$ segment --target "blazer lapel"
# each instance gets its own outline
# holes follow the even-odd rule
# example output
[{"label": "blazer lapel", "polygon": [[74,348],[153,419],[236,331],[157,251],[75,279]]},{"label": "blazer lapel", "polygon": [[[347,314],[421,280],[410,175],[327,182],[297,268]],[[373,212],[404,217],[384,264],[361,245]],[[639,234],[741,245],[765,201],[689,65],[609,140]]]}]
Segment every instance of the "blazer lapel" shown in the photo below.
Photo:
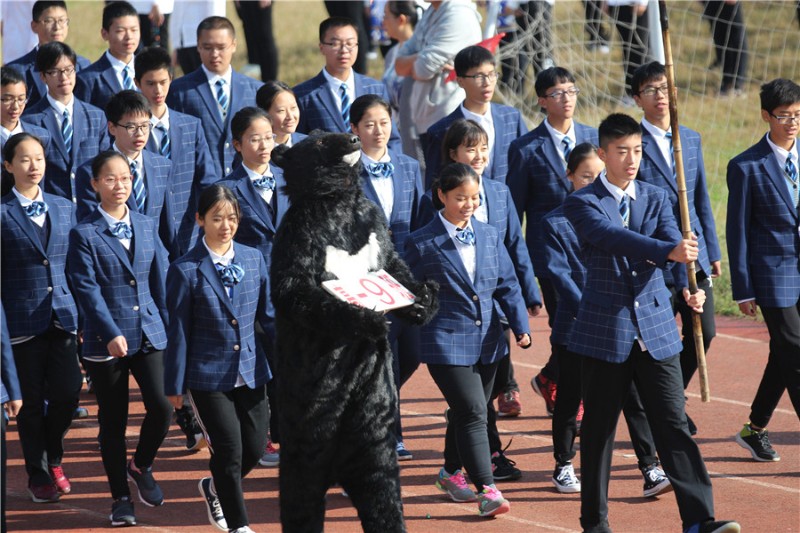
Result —
[{"label": "blazer lapel", "polygon": [[[135,272],[127,253],[124,247],[118,238],[114,236],[105,220],[99,212],[95,211],[96,218],[93,223],[99,236],[103,239],[118,257],[124,266],[135,276]],[[134,247],[134,253],[136,253],[136,247]]]},{"label": "blazer lapel", "polygon": [[345,125],[341,113],[332,93],[329,88],[327,81],[321,71],[317,77],[320,84],[316,91],[316,97],[331,116],[335,117],[336,121],[340,128],[344,128],[340,131],[349,131],[349,125]]},{"label": "blazer lapel", "polygon": [[[247,174],[243,172],[245,178],[238,180],[237,188],[243,199],[248,202],[267,228],[274,231],[274,227],[271,215],[265,202],[252,183]],[[278,193],[273,191],[273,195]]]},{"label": "blazer lapel", "polygon": [[[485,262],[486,248],[486,237],[485,226],[478,224],[473,224],[472,227],[475,234],[476,265],[475,281],[473,285],[476,287],[480,284],[483,278],[482,273],[483,269],[482,266]],[[500,243],[498,244],[502,246],[504,244]]]},{"label": "blazer lapel", "polygon": [[145,175],[146,202],[145,209],[147,215],[154,216],[158,215],[155,199],[163,195],[164,182],[156,178],[156,172],[154,168],[152,159],[149,152],[143,152],[142,156]]},{"label": "blazer lapel", "polygon": [[485,179],[483,182],[484,204],[487,214],[487,220],[490,225],[494,222],[495,214],[495,210],[491,207],[497,205],[498,200],[496,197],[494,188],[487,184]]},{"label": "blazer lapel", "polygon": [[[67,151],[61,131],[61,129],[55,116],[56,112],[55,109],[48,105],[43,113],[45,122],[44,126],[48,131],[52,132],[51,137],[51,142],[54,142],[62,158],[68,162],[70,159],[70,155]],[[73,145],[74,147],[77,128],[75,128],[75,117],[73,112]],[[72,109],[76,109],[74,105]]]},{"label": "blazer lapel", "polygon": [[558,182],[567,192],[571,192],[571,185],[566,176],[566,170],[557,151],[551,136],[545,128],[545,138],[543,138],[542,147],[545,159],[558,177]]},{"label": "blazer lapel", "polygon": [[603,209],[611,221],[616,224],[622,225],[622,220],[619,211],[619,206],[616,200],[606,188],[602,182],[598,177],[593,184],[597,189],[596,192],[599,198],[600,204]]},{"label": "blazer lapel", "polygon": [[676,182],[672,177],[672,172],[662,154],[654,137],[648,132],[646,128],[642,128],[643,132],[642,139],[643,151],[654,163],[658,170],[663,176],[674,192],[677,193],[677,186]]},{"label": "blazer lapel", "polygon": [[198,73],[198,81],[197,90],[200,94],[200,97],[207,107],[209,111],[209,115],[213,118],[214,122],[220,130],[224,130],[224,125],[217,102],[216,95],[213,94],[203,71],[199,68]]},{"label": "blazer lapel", "polygon": [[798,217],[798,208],[796,207],[787,187],[787,178],[785,174],[778,164],[777,160],[772,151],[768,145],[769,150],[762,163],[765,173],[772,182],[778,193],[783,199],[793,216],[796,218]]},{"label": "blazer lapel", "polygon": [[52,255],[54,252],[53,248],[57,240],[54,235],[63,233],[68,234],[71,228],[69,214],[63,212],[61,208],[54,202],[48,203],[48,216],[50,220],[50,232],[51,234],[46,247],[46,251],[48,256]]},{"label": "blazer lapel", "polygon": [[464,266],[455,244],[441,221],[437,219],[438,229],[438,233],[434,239],[434,241],[461,277],[467,287],[473,287],[473,284]]},{"label": "blazer lapel", "polygon": [[[641,229],[643,221],[645,208],[647,201],[646,194],[641,187],[637,187],[637,199],[635,200],[631,197],[630,206],[630,223],[629,227],[634,231],[639,232]],[[636,186],[636,183],[632,183],[628,186]]]},{"label": "blazer lapel", "polygon": [[[231,314],[236,315],[231,299],[222,283],[210,256],[207,252],[204,257],[200,260],[200,264],[198,269],[201,274],[205,277],[216,294],[225,307]],[[236,291],[234,288],[234,295]]]},{"label": "blazer lapel", "polygon": [[[86,133],[89,129],[85,106],[78,100],[74,98],[73,113],[73,141],[72,143],[73,153],[77,153],[80,149],[81,143]],[[67,158],[75,164],[78,158]]]},{"label": "blazer lapel", "polygon": [[108,86],[114,94],[123,90],[123,88],[118,80],[114,69],[109,67],[111,67],[111,63],[106,60],[106,64],[107,62],[109,68],[105,68],[102,72],[101,76],[104,81]]},{"label": "blazer lapel", "polygon": [[[33,223],[29,219],[18,199],[15,197],[9,204],[9,208],[8,213],[19,225],[22,230],[44,257],[47,255],[39,237],[32,226]],[[11,258],[6,258],[7,262]]]},{"label": "blazer lapel", "polygon": [[[362,163],[362,169],[361,174],[365,196],[371,201],[375,203],[379,206],[381,206],[378,196],[366,167]],[[395,182],[395,192],[396,194],[397,185]]]}]

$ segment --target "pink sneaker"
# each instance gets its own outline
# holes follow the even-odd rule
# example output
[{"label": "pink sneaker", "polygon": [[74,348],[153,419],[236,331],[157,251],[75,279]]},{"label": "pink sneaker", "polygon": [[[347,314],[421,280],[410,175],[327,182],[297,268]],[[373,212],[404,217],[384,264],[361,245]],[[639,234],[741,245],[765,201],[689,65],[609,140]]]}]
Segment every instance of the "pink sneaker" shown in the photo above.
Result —
[{"label": "pink sneaker", "polygon": [[485,486],[483,490],[478,494],[479,510],[480,517],[491,517],[508,512],[510,509],[510,503],[504,498],[499,490],[493,484]]},{"label": "pink sneaker", "polygon": [[59,493],[63,494],[67,494],[71,492],[71,485],[69,479],[65,475],[61,466],[49,466],[48,468],[52,479]]}]

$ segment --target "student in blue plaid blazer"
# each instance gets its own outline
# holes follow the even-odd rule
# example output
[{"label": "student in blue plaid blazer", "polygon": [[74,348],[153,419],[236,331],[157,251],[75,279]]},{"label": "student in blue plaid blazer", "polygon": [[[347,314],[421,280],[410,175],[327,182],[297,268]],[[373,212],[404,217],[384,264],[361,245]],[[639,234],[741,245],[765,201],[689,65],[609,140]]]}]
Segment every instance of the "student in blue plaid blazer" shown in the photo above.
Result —
[{"label": "student in blue plaid blazer", "polygon": [[496,302],[506,316],[520,346],[530,346],[528,316],[513,264],[497,231],[493,226],[474,220],[473,215],[480,205],[480,178],[467,164],[455,163],[443,169],[434,189],[435,206],[442,209],[428,225],[413,233],[407,241],[405,257],[412,272],[418,280],[435,280],[440,286],[440,308],[433,320],[421,329],[420,360],[428,365],[428,370],[450,406],[445,441],[444,467],[439,472],[437,486],[455,501],[474,501],[477,495],[467,486],[462,470],[463,465],[477,489],[480,516],[491,516],[509,511],[510,505],[494,485],[487,428],[487,410],[499,359],[508,356],[508,345],[502,341],[503,333]]},{"label": "student in blue plaid blazer", "polygon": [[[389,102],[374,93],[357,97],[350,109],[351,128],[361,141],[361,175],[363,191],[367,198],[378,206],[385,215],[391,238],[397,253],[403,256],[405,242],[410,233],[422,226],[421,202],[423,195],[419,164],[416,160],[388,148],[392,125]],[[419,328],[390,314],[389,340],[393,355],[393,372],[398,404],[395,413],[395,426],[398,460],[409,460],[413,458],[411,451],[407,450],[403,439],[399,405],[399,394],[402,386],[418,368]]]},{"label": "student in blue plaid blazer", "polygon": [[[152,468],[157,452],[167,433],[171,421],[172,407],[164,394],[163,355],[167,340],[165,327],[168,322],[165,297],[166,252],[158,237],[156,221],[127,207],[126,203],[132,189],[132,177],[127,159],[117,152],[107,150],[94,159],[91,186],[101,199],[96,211],[71,230],[67,271],[81,311],[83,338],[83,363],[92,380],[99,408],[101,452],[113,499],[111,518],[112,526],[134,525],[136,521],[126,477],[136,483],[140,500],[149,507],[163,504],[163,493],[153,477]],[[146,411],[134,455],[126,464],[126,431],[129,399],[129,373],[135,378],[141,392]]]},{"label": "student in blue plaid blazer", "polygon": [[239,205],[234,193],[220,183],[205,190],[199,199],[197,219],[205,234],[193,249],[170,266],[167,278],[170,317],[169,340],[165,360],[165,392],[176,409],[182,407],[184,393],[188,393],[211,450],[210,468],[212,476],[200,480],[199,487],[207,505],[212,526],[231,531],[248,526],[241,481],[257,464],[265,447],[269,414],[266,385],[271,376],[267,359],[255,334],[255,323],[259,323],[270,339],[274,338],[274,315],[270,314],[268,264],[258,250],[234,242],[240,218]]},{"label": "student in blue plaid blazer", "polygon": [[[698,243],[694,238],[682,240],[666,192],[652,185],[635,181],[641,158],[641,128],[633,118],[622,114],[611,114],[599,126],[600,148],[597,152],[607,168],[595,182],[568,197],[562,209],[581,241],[587,276],[567,349],[584,356],[582,369],[584,412],[581,433],[581,455],[582,479],[580,523],[586,532],[611,532],[608,520],[608,486],[616,424],[633,382],[637,386],[667,475],[675,492],[684,532],[737,531],[715,521],[711,482],[698,447],[688,430],[679,357],[681,341],[669,301],[671,296],[665,285],[663,271],[669,271],[672,262],[689,263],[698,257]],[[701,313],[705,295],[702,290],[691,296],[685,287],[682,293],[691,309]],[[685,273],[676,285],[686,287]]]},{"label": "student in blue plaid blazer", "polygon": [[71,423],[82,381],[77,355],[78,311],[65,275],[69,230],[75,223],[74,205],[66,199],[43,192],[39,185],[45,172],[44,147],[38,139],[27,132],[11,136],[4,148],[4,167],[14,178],[14,188],[2,200],[0,206],[0,245],[2,257],[0,283],[0,294],[5,307],[9,310],[6,316],[19,377],[24,405],[17,419],[28,478],[28,489],[34,502],[40,503],[58,500],[59,494],[70,492],[70,484],[62,469],[63,439]]},{"label": "student in blue plaid blazer", "polygon": [[[366,43],[359,43],[357,31],[352,20],[341,17],[331,17],[321,22],[319,28],[319,50],[325,58],[325,65],[318,75],[295,86],[294,91],[300,111],[299,124],[296,131],[307,134],[316,129],[332,132],[350,133],[349,108],[356,98],[365,94],[376,94],[388,101],[389,97],[385,86],[382,82],[355,72],[352,67],[356,59],[359,46],[366,46]],[[398,152],[402,150],[398,131],[393,124],[389,147]]]},{"label": "student in blue plaid blazer", "polygon": [[255,105],[256,92],[262,83],[232,70],[231,60],[236,49],[237,43],[234,27],[228,18],[213,16],[202,20],[197,29],[198,47],[202,64],[200,68],[177,79],[172,83],[166,103],[171,109],[197,117],[201,121],[214,165],[214,171],[218,179],[228,175],[234,168],[235,151],[233,146],[230,128],[231,119],[241,108]]},{"label": "student in blue plaid blazer", "polygon": [[796,413],[800,416],[800,344],[797,333],[800,329],[800,241],[798,237],[798,172],[800,168],[797,138],[800,127],[800,85],[788,79],[777,79],[761,86],[761,117],[769,126],[769,131],[760,141],[731,160],[727,169],[728,198],[726,230],[731,273],[732,295],[743,314],[755,317],[759,306],[770,334],[770,353],[758,390],[752,404],[749,421],[735,439],[758,461],[777,461],[780,457],[770,444],[766,427],[785,389],[788,393]]},{"label": "student in blue plaid blazer", "polygon": [[448,162],[442,155],[442,141],[449,126],[457,119],[470,119],[476,121],[489,133],[489,162],[482,177],[496,180],[505,183],[508,170],[508,150],[511,143],[529,131],[520,112],[512,107],[492,102],[498,76],[495,66],[495,58],[489,50],[480,46],[469,46],[458,53],[454,60],[457,84],[465,91],[466,97],[462,104],[451,113],[430,127],[425,138],[425,188],[429,188],[442,166]]},{"label": "student in blue plaid blazer", "polygon": [[17,416],[22,405],[22,396],[10,343],[10,336],[7,326],[4,309],[0,304],[0,371],[1,375],[0,384],[0,404],[3,410],[0,414],[0,441],[1,445],[0,452],[0,489],[1,493],[0,508],[0,527],[3,531],[7,531],[5,515],[7,486],[6,479],[7,466],[6,435],[7,418]]}]

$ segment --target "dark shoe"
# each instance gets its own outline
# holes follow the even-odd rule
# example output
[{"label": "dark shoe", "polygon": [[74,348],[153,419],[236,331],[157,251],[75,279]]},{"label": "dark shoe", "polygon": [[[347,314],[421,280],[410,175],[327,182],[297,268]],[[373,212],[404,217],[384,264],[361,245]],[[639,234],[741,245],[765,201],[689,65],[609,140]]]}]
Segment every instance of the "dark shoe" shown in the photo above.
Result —
[{"label": "dark shoe", "polygon": [[196,451],[206,446],[206,442],[202,430],[193,414],[188,407],[185,406],[175,410],[176,418],[176,422],[186,437],[186,449],[189,451]]},{"label": "dark shoe", "polygon": [[213,526],[223,531],[228,531],[227,523],[226,521],[217,495],[212,492],[211,487],[212,477],[207,477],[202,479],[201,479],[198,485],[201,496],[205,499],[209,521]]},{"label": "dark shoe", "polygon": [[581,493],[581,485],[580,481],[575,474],[573,465],[570,461],[564,464],[557,464],[554,471],[551,481],[559,493]]},{"label": "dark shoe", "polygon": [[52,483],[40,485],[33,485],[29,483],[28,490],[31,496],[32,501],[36,503],[53,503],[59,501],[60,495],[55,484]]},{"label": "dark shoe", "polygon": [[79,419],[83,419],[88,418],[89,414],[87,409],[82,407],[77,407],[73,413],[73,420]]},{"label": "dark shoe", "polygon": [[398,461],[405,461],[413,459],[413,455],[410,451],[405,448],[403,440],[396,443],[396,449],[397,457]]},{"label": "dark shoe", "polygon": [[69,480],[64,473],[62,466],[52,466],[52,465],[48,467],[48,469],[51,477],[58,492],[62,494],[66,494],[71,492],[71,485]]},{"label": "dark shoe", "polygon": [[494,452],[491,457],[493,479],[497,481],[516,480],[522,477],[521,471],[515,467],[515,461],[508,459],[504,454],[505,450],[510,446],[511,442],[509,444],[504,450],[498,452]]},{"label": "dark shoe", "polygon": [[736,435],[735,439],[738,444],[750,452],[754,460],[761,462],[771,462],[780,461],[780,455],[773,449],[769,440],[768,431],[765,429],[759,432],[752,430],[749,424],[745,424],[742,430]]},{"label": "dark shoe", "polygon": [[557,386],[556,382],[547,378],[541,372],[531,380],[531,385],[534,391],[544,399],[548,416],[552,417],[554,409],[557,392]]},{"label": "dark shoe", "polygon": [[662,469],[660,468],[658,463],[649,465],[641,469],[644,478],[643,493],[643,497],[653,497],[672,491],[673,489],[669,480]]},{"label": "dark shoe", "polygon": [[152,507],[163,505],[163,493],[153,477],[152,472],[152,467],[143,468],[137,471],[132,458],[127,467],[128,479],[134,482],[137,488],[140,501],[146,505]]},{"label": "dark shoe", "polygon": [[134,506],[130,498],[126,496],[114,501],[112,505],[112,511],[110,517],[111,523],[113,527],[119,527],[132,526],[136,525],[136,519],[134,513]]},{"label": "dark shoe", "polygon": [[696,524],[683,531],[685,533],[740,533],[741,529],[740,525],[734,521],[708,521]]}]

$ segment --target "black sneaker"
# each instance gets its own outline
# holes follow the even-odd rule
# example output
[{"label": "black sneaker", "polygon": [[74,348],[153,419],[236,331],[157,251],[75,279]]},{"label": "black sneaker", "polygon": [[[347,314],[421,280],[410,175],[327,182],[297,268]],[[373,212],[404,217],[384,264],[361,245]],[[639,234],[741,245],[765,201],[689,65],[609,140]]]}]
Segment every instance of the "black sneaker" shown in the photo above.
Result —
[{"label": "black sneaker", "polygon": [[137,488],[140,501],[146,505],[152,507],[161,506],[163,503],[163,493],[153,477],[152,472],[152,467],[143,468],[138,471],[136,471],[132,458],[127,467],[127,471],[128,479],[134,482]]},{"label": "black sneaker", "polygon": [[493,479],[496,481],[504,481],[520,479],[522,475],[521,471],[515,467],[515,461],[509,459],[504,455],[503,450],[499,452],[494,452],[491,457]]},{"label": "black sneaker", "polygon": [[581,493],[581,484],[574,471],[574,465],[570,462],[556,465],[551,481],[559,493]]},{"label": "black sneaker", "polygon": [[225,518],[217,495],[212,492],[211,487],[212,477],[207,477],[200,480],[198,486],[200,493],[204,498],[206,503],[209,521],[213,526],[223,531],[228,531],[227,523]]},{"label": "black sneaker", "polygon": [[643,497],[654,497],[669,492],[673,489],[669,480],[662,469],[660,468],[658,462],[641,469],[644,478],[643,493]]},{"label": "black sneaker", "polygon": [[769,440],[768,431],[764,429],[760,432],[752,430],[749,424],[745,424],[742,430],[735,437],[736,442],[742,447],[750,452],[754,460],[761,462],[773,462],[780,461],[780,455],[773,449]]},{"label": "black sneaker", "polygon": [[111,512],[110,519],[113,527],[136,526],[136,519],[134,513],[134,506],[130,498],[126,496],[114,501]]},{"label": "black sneaker", "polygon": [[741,529],[740,525],[734,521],[708,521],[696,524],[695,524],[683,532],[685,533],[740,533]]}]

